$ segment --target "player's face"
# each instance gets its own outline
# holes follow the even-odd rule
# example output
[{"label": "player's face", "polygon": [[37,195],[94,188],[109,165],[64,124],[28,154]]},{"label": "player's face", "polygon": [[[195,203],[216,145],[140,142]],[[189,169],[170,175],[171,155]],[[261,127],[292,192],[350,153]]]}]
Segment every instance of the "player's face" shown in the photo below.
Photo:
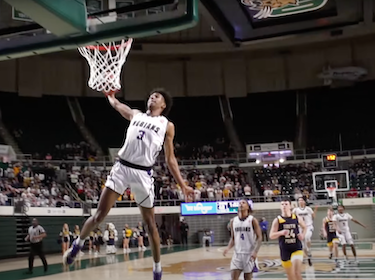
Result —
[{"label": "player's face", "polygon": [[150,96],[147,103],[148,108],[153,110],[158,109],[165,109],[166,107],[165,101],[163,95],[157,92],[155,92],[150,95]]},{"label": "player's face", "polygon": [[306,206],[305,200],[303,198],[299,198],[298,201],[300,207],[303,208]]},{"label": "player's face", "polygon": [[340,214],[344,213],[344,207],[340,206],[338,206],[338,209],[337,209]]},{"label": "player's face", "polygon": [[35,227],[38,225],[38,221],[35,219],[33,219],[32,222],[32,226]]},{"label": "player's face", "polygon": [[333,216],[333,212],[332,209],[328,209],[327,211],[327,215],[328,217],[332,217]]},{"label": "player's face", "polygon": [[249,210],[249,205],[247,201],[245,200],[241,200],[239,204],[239,210],[242,211]]},{"label": "player's face", "polygon": [[281,210],[285,212],[286,211],[290,211],[291,209],[291,205],[289,201],[282,201],[281,204]]}]

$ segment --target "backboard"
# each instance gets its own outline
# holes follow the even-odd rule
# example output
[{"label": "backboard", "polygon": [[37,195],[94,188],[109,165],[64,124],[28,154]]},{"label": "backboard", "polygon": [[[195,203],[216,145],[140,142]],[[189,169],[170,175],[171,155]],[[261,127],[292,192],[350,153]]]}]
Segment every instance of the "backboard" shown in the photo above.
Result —
[{"label": "backboard", "polygon": [[[76,0],[84,4],[87,11],[83,19],[86,23],[86,28],[75,33],[57,37],[56,32],[50,31],[56,26],[47,26],[45,18],[38,18],[38,13],[35,9],[31,11],[25,8],[22,10],[9,6],[10,19],[18,22],[16,29],[11,21],[6,28],[0,29],[0,61],[10,59],[66,50],[75,49],[80,46],[102,43],[112,41],[118,41],[124,38],[136,38],[180,31],[194,26],[198,20],[198,0],[159,0],[155,1],[141,0]],[[16,6],[19,2],[12,0],[4,0]],[[53,2],[43,1],[48,4]],[[71,23],[67,21],[67,26]]]},{"label": "backboard", "polygon": [[327,192],[327,188],[330,187],[336,187],[337,192],[341,191],[345,191],[349,190],[349,172],[346,170],[341,170],[339,171],[316,172],[312,173],[314,189],[315,192]]}]

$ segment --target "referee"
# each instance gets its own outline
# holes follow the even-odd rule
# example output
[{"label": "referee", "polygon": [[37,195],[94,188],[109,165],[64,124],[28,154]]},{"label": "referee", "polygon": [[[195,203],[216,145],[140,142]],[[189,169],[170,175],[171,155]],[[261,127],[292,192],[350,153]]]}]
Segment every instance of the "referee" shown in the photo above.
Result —
[{"label": "referee", "polygon": [[43,227],[38,224],[38,220],[34,218],[32,221],[32,226],[29,227],[27,236],[24,241],[30,241],[30,247],[29,260],[28,258],[29,264],[29,270],[26,274],[32,274],[33,272],[34,256],[37,255],[39,256],[43,264],[44,268],[44,272],[47,272],[48,267],[46,259],[43,250],[43,245],[42,240],[47,236],[45,231]]}]

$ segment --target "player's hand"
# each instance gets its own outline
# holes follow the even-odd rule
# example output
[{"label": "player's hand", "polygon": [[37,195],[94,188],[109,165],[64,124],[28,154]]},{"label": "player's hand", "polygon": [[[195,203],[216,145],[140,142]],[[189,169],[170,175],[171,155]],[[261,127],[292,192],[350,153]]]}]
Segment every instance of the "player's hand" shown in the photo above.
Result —
[{"label": "player's hand", "polygon": [[341,235],[343,233],[339,230],[337,230],[337,233]]},{"label": "player's hand", "polygon": [[192,196],[193,196],[194,192],[193,188],[186,186],[182,188],[184,194],[185,200],[185,202],[189,202],[189,197]]},{"label": "player's hand", "polygon": [[297,235],[298,239],[301,241],[305,240],[304,239],[304,235],[300,233],[300,234]]},{"label": "player's hand", "polygon": [[115,95],[118,91],[114,91],[104,92],[103,90],[103,94],[107,97],[114,97]]},{"label": "player's hand", "polygon": [[252,256],[251,254],[251,258],[254,262],[256,260],[257,256],[257,252],[253,252]]},{"label": "player's hand", "polygon": [[223,252],[223,256],[225,257],[229,250],[227,249],[226,248]]},{"label": "player's hand", "polygon": [[326,238],[327,238],[327,233],[325,232],[323,232],[323,237]]},{"label": "player's hand", "polygon": [[284,230],[280,231],[282,236],[285,236],[289,234],[289,230]]}]

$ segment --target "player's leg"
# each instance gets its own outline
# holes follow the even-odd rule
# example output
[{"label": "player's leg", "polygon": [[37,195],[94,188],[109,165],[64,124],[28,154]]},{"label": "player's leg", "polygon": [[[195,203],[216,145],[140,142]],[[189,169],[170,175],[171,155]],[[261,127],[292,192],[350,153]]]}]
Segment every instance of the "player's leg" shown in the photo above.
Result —
[{"label": "player's leg", "polygon": [[[238,280],[244,268],[244,265],[247,264],[243,254],[238,254],[235,252],[234,252],[232,257],[230,266],[231,276],[231,280]],[[247,268],[248,271],[244,271],[244,273],[247,272],[251,272],[251,269],[253,268]]]},{"label": "player's leg", "polygon": [[118,193],[107,187],[103,191],[100,198],[99,203],[97,210],[94,215],[87,219],[83,226],[79,237],[73,242],[72,246],[65,254],[63,258],[63,262],[69,265],[73,263],[75,258],[82,248],[84,244],[85,240],[92,230],[98,226],[104,219],[116,201],[119,195]]},{"label": "player's leg", "polygon": [[349,259],[347,258],[346,249],[346,243],[347,245],[345,237],[343,234],[336,233],[336,235],[338,238],[342,246],[343,253],[345,260]]},{"label": "player's leg", "polygon": [[[153,269],[154,273],[154,279],[161,279],[161,274],[162,268],[161,270],[160,253],[160,238],[156,225],[155,217],[154,212],[154,208],[147,208],[140,206],[139,207],[139,208],[141,212],[143,220],[147,226],[148,233],[150,242],[150,245],[153,257],[154,263]],[[155,278],[155,273],[160,274],[160,278]]]},{"label": "player's leg", "polygon": [[336,238],[335,237],[332,241],[333,247],[332,245],[333,249],[333,254],[335,261],[336,267],[338,267],[338,248],[339,240]]},{"label": "player's leg", "polygon": [[350,232],[349,230],[348,232],[344,233],[347,244],[351,246],[352,252],[356,262],[357,262],[357,255],[356,250],[354,245],[354,241]]},{"label": "player's leg", "polygon": [[311,257],[312,259],[311,252],[311,239],[313,231],[313,227],[309,226],[311,227],[308,227],[305,237],[304,244],[303,248],[304,247],[306,254],[308,258],[308,262],[310,266],[312,266],[312,262]]},{"label": "player's leg", "polygon": [[292,270],[294,274],[294,279],[297,280],[302,280],[302,269],[303,255],[303,251],[296,251],[291,254],[291,256]]},{"label": "player's leg", "polygon": [[[292,265],[291,258],[292,252],[287,251],[285,250],[281,250],[281,264],[285,271],[287,275],[287,279],[290,280],[298,280],[295,278],[295,274]],[[303,251],[301,251],[302,253],[302,259],[303,257]]]}]

